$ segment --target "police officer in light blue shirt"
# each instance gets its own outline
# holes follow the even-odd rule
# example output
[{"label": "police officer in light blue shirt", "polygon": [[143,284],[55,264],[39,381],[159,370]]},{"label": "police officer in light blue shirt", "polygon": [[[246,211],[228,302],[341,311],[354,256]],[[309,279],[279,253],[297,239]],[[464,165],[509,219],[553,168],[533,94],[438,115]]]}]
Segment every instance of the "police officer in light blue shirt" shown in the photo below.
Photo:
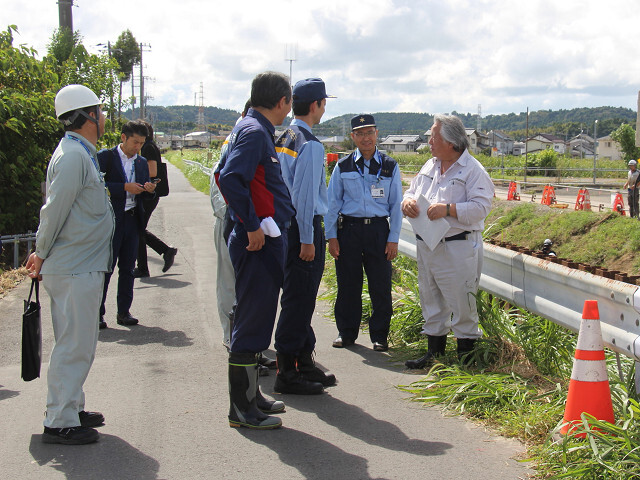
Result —
[{"label": "police officer in light blue shirt", "polygon": [[373,115],[363,114],[351,118],[352,137],[357,148],[353,153],[338,161],[330,180],[328,191],[329,209],[325,219],[326,236],[329,240],[329,251],[335,260],[338,290],[335,306],[335,317],[339,335],[333,343],[333,347],[341,348],[353,345],[358,336],[362,313],[362,302],[363,266],[367,276],[373,312],[369,321],[369,334],[375,351],[385,351],[389,348],[387,339],[392,311],[391,292],[391,261],[396,257],[402,219],[401,205],[402,191],[400,172],[396,161],[377,150],[376,143],[378,132]]},{"label": "police officer in light blue shirt", "polygon": [[320,121],[325,111],[327,96],[324,82],[318,78],[309,78],[297,82],[293,89],[293,111],[295,117],[290,126],[276,141],[276,150],[281,164],[283,178],[289,190],[296,213],[291,222],[288,240],[288,249],[281,302],[281,310],[275,335],[275,346],[278,357],[278,374],[273,389],[280,393],[313,394],[322,392],[322,387],[336,384],[335,376],[326,374],[316,366],[313,357],[316,339],[311,323],[318,291],[324,268],[326,246],[322,220],[328,209],[326,181],[324,147],[312,133],[311,128]]}]

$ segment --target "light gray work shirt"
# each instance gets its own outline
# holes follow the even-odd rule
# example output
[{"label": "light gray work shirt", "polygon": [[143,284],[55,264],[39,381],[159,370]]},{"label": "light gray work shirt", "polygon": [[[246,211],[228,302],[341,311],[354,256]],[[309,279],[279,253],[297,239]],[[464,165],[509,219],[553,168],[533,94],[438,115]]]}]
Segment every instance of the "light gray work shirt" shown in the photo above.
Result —
[{"label": "light gray work shirt", "polygon": [[115,218],[102,175],[98,172],[95,146],[82,136],[72,132],[66,132],[53,154],[47,169],[46,185],[47,193],[46,202],[40,212],[40,222],[36,237],[36,255],[44,259],[41,274],[75,274],[93,272],[111,272],[112,254],[112,239],[115,227]]}]

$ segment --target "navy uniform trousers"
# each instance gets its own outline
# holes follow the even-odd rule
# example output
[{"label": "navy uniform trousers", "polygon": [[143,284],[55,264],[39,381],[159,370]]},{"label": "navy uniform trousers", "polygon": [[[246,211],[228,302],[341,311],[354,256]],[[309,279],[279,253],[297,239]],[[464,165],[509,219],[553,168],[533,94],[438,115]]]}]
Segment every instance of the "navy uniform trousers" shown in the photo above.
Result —
[{"label": "navy uniform trousers", "polygon": [[130,313],[130,308],[133,301],[133,295],[134,281],[133,272],[138,250],[138,237],[140,227],[137,214],[134,212],[137,208],[124,212],[123,222],[116,222],[115,230],[112,243],[113,255],[112,272],[105,274],[105,278],[103,296],[100,311],[102,317],[105,313],[105,303],[110,279],[115,270],[116,262],[118,267],[117,305],[118,313],[123,314]]},{"label": "navy uniform trousers", "polygon": [[293,217],[288,237],[288,249],[281,302],[281,310],[275,335],[275,345],[276,351],[283,354],[296,356],[303,352],[313,352],[316,342],[316,338],[311,323],[316,304],[317,294],[324,270],[326,246],[324,231],[322,227],[322,216],[316,215],[313,220],[315,256],[313,261],[304,261],[299,257],[301,244],[299,230],[295,217]]},{"label": "navy uniform trousers", "polygon": [[265,236],[265,243],[261,250],[249,252],[246,248],[249,242],[244,224],[237,222],[229,238],[229,253],[236,277],[236,306],[230,350],[234,353],[258,353],[268,348],[270,344],[277,311],[278,299],[283,282],[285,260],[287,245],[287,229],[280,227],[282,235],[275,237]]},{"label": "navy uniform trousers", "polygon": [[372,342],[386,343],[392,312],[391,287],[391,262],[386,258],[385,251],[389,233],[389,225],[387,219],[383,217],[374,218],[370,224],[365,224],[363,219],[345,217],[337,234],[340,250],[338,258],[335,262],[338,288],[338,292],[334,311],[337,328],[343,339],[355,340],[358,336],[362,315],[363,266],[368,280],[368,289],[371,300],[372,312],[369,322],[369,334]]}]

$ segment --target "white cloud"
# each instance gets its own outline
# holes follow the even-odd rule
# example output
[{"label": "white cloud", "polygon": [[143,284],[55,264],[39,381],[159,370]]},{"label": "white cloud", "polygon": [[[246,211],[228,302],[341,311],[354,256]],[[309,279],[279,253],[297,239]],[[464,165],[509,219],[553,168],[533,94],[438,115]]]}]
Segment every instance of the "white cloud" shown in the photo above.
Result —
[{"label": "white cloud", "polygon": [[[253,75],[267,69],[289,72],[285,44],[297,45],[297,57],[293,65],[293,80],[320,75],[327,83],[327,91],[340,97],[327,103],[326,119],[344,113],[390,111],[475,112],[480,103],[484,114],[550,109],[609,105],[635,108],[640,75],[634,36],[638,18],[635,0],[611,0],[605,3],[579,0],[552,1],[470,0],[308,0],[302,3],[291,0],[215,2],[196,0],[141,2],[76,0],[74,27],[82,33],[86,48],[97,52],[96,43],[114,42],[122,31],[130,28],[137,40],[151,46],[144,54],[147,92],[154,97],[150,104],[192,104],[202,81],[206,105],[240,109],[248,95]],[[15,41],[36,47],[42,54],[59,19],[55,0],[12,3],[2,8],[6,24],[17,24],[21,33]]]}]

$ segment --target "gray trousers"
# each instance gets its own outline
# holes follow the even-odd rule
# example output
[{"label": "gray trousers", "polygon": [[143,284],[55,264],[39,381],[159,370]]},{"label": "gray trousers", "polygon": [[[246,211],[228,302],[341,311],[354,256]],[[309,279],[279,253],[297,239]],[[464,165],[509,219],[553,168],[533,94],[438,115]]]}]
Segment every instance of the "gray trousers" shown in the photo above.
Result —
[{"label": "gray trousers", "polygon": [[80,426],[78,413],[85,408],[85,399],[83,386],[95,357],[98,335],[98,321],[105,276],[104,272],[91,272],[82,274],[66,275],[43,275],[42,283],[51,300],[51,312],[55,342],[51,355],[47,377],[48,389],[46,418],[43,423],[45,427],[60,428]]},{"label": "gray trousers", "polygon": [[230,313],[233,307],[235,300],[235,274],[224,238],[224,220],[216,217],[214,225],[214,241],[217,254],[217,278],[216,293],[218,305],[218,311],[221,324],[223,331],[223,342],[226,346],[230,346],[231,332],[231,326]]}]

